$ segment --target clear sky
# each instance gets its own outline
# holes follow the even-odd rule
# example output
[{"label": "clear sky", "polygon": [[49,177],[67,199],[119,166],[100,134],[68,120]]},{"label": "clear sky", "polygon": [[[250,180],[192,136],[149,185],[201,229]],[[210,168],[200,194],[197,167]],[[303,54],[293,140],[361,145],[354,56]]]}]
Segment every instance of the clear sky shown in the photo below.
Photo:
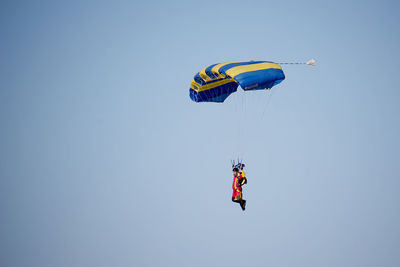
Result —
[{"label": "clear sky", "polygon": [[[400,114],[399,97],[400,25],[398,1],[232,1],[1,1],[0,10],[0,261],[1,267],[140,266],[364,266],[400,266]],[[195,73],[210,64],[227,61],[266,60],[278,62],[305,61],[313,57],[317,59],[318,66],[283,66],[287,79],[270,91],[244,93],[241,89],[222,104],[193,103],[189,98],[189,84]],[[245,213],[232,200],[230,159],[243,156],[247,166],[248,184],[244,189],[247,206]]]}]

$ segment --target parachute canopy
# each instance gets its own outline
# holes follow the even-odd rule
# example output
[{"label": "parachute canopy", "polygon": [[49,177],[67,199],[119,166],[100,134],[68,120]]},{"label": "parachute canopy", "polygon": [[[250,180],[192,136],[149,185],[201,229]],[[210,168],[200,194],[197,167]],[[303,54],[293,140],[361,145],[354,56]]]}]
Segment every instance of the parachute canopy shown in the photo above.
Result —
[{"label": "parachute canopy", "polygon": [[190,98],[196,102],[223,102],[231,93],[236,92],[239,84],[245,91],[269,89],[278,84],[285,79],[285,76],[280,65],[272,62],[264,61],[248,61],[246,62],[231,62],[214,64],[205,68],[196,74],[190,85]]}]

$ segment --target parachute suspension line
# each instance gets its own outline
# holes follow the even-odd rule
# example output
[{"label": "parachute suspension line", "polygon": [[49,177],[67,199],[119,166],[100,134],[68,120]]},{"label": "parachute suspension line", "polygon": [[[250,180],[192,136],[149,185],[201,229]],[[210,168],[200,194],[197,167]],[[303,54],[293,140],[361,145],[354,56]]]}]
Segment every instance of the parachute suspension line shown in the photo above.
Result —
[{"label": "parachute suspension line", "polygon": [[239,157],[240,157],[242,152],[243,146],[242,142],[243,138],[242,127],[241,123],[242,124],[244,109],[244,95],[242,91],[240,91],[234,96],[235,100],[235,106],[234,104],[235,110],[234,115],[231,117],[233,126],[234,130],[236,136],[233,141],[234,141],[233,145],[234,149],[233,154]]},{"label": "parachute suspension line", "polygon": [[292,62],[278,63],[276,64],[285,65],[305,65],[316,66],[316,60],[314,59],[310,59],[309,61],[305,62]]},{"label": "parachute suspension line", "polygon": [[240,114],[241,107],[240,100],[240,94],[238,91],[234,96],[234,109],[233,116],[231,116],[231,123],[233,129],[232,133],[234,130],[236,136],[234,138],[233,142],[234,152],[232,153],[237,153],[237,141],[240,140],[241,137],[240,132],[240,127],[237,127],[238,114],[239,116]]},{"label": "parachute suspension line", "polygon": [[242,128],[244,109],[244,95],[243,91],[240,92],[241,102],[241,106],[239,112],[239,113],[236,119],[237,121],[237,125],[239,132],[239,138],[237,141],[237,156],[240,157],[242,153],[243,147],[243,128]]},{"label": "parachute suspension line", "polygon": [[247,108],[247,97],[244,97],[244,102],[243,100],[244,105],[243,118],[239,126],[241,129],[243,137],[242,140],[242,144],[243,144],[240,157],[241,155],[242,159],[245,155],[246,149],[248,147],[247,140],[246,129],[249,127],[247,118],[248,113]]},{"label": "parachute suspension line", "polygon": [[270,89],[266,89],[268,93],[269,90],[270,91],[269,95],[267,92],[266,96],[267,94],[267,98],[266,105],[265,105],[262,113],[262,117],[261,117],[263,120],[264,116],[264,115],[269,106],[270,103],[272,98],[272,90]]},{"label": "parachute suspension line", "polygon": [[242,112],[246,111],[245,110],[244,107],[244,95],[245,94],[241,93],[242,103]]}]

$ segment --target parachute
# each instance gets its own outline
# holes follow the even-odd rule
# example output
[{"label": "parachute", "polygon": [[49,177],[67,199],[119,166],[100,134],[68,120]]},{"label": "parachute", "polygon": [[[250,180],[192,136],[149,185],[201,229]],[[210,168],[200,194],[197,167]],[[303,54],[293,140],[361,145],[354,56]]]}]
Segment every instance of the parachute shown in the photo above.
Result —
[{"label": "parachute", "polygon": [[237,91],[237,87],[240,85],[243,90],[246,91],[269,89],[283,81],[285,78],[284,72],[279,64],[267,61],[248,61],[246,62],[230,62],[214,64],[203,69],[195,75],[190,85],[189,94],[192,101],[199,102],[213,102],[222,103],[231,94]]}]

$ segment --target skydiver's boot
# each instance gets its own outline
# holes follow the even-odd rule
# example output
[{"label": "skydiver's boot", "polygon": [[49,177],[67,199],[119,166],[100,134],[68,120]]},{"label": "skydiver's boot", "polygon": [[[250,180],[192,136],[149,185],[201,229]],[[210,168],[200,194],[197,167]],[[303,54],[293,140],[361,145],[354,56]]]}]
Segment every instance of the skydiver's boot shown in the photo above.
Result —
[{"label": "skydiver's boot", "polygon": [[245,210],[246,202],[246,200],[241,200],[240,203],[240,205],[243,211]]}]

